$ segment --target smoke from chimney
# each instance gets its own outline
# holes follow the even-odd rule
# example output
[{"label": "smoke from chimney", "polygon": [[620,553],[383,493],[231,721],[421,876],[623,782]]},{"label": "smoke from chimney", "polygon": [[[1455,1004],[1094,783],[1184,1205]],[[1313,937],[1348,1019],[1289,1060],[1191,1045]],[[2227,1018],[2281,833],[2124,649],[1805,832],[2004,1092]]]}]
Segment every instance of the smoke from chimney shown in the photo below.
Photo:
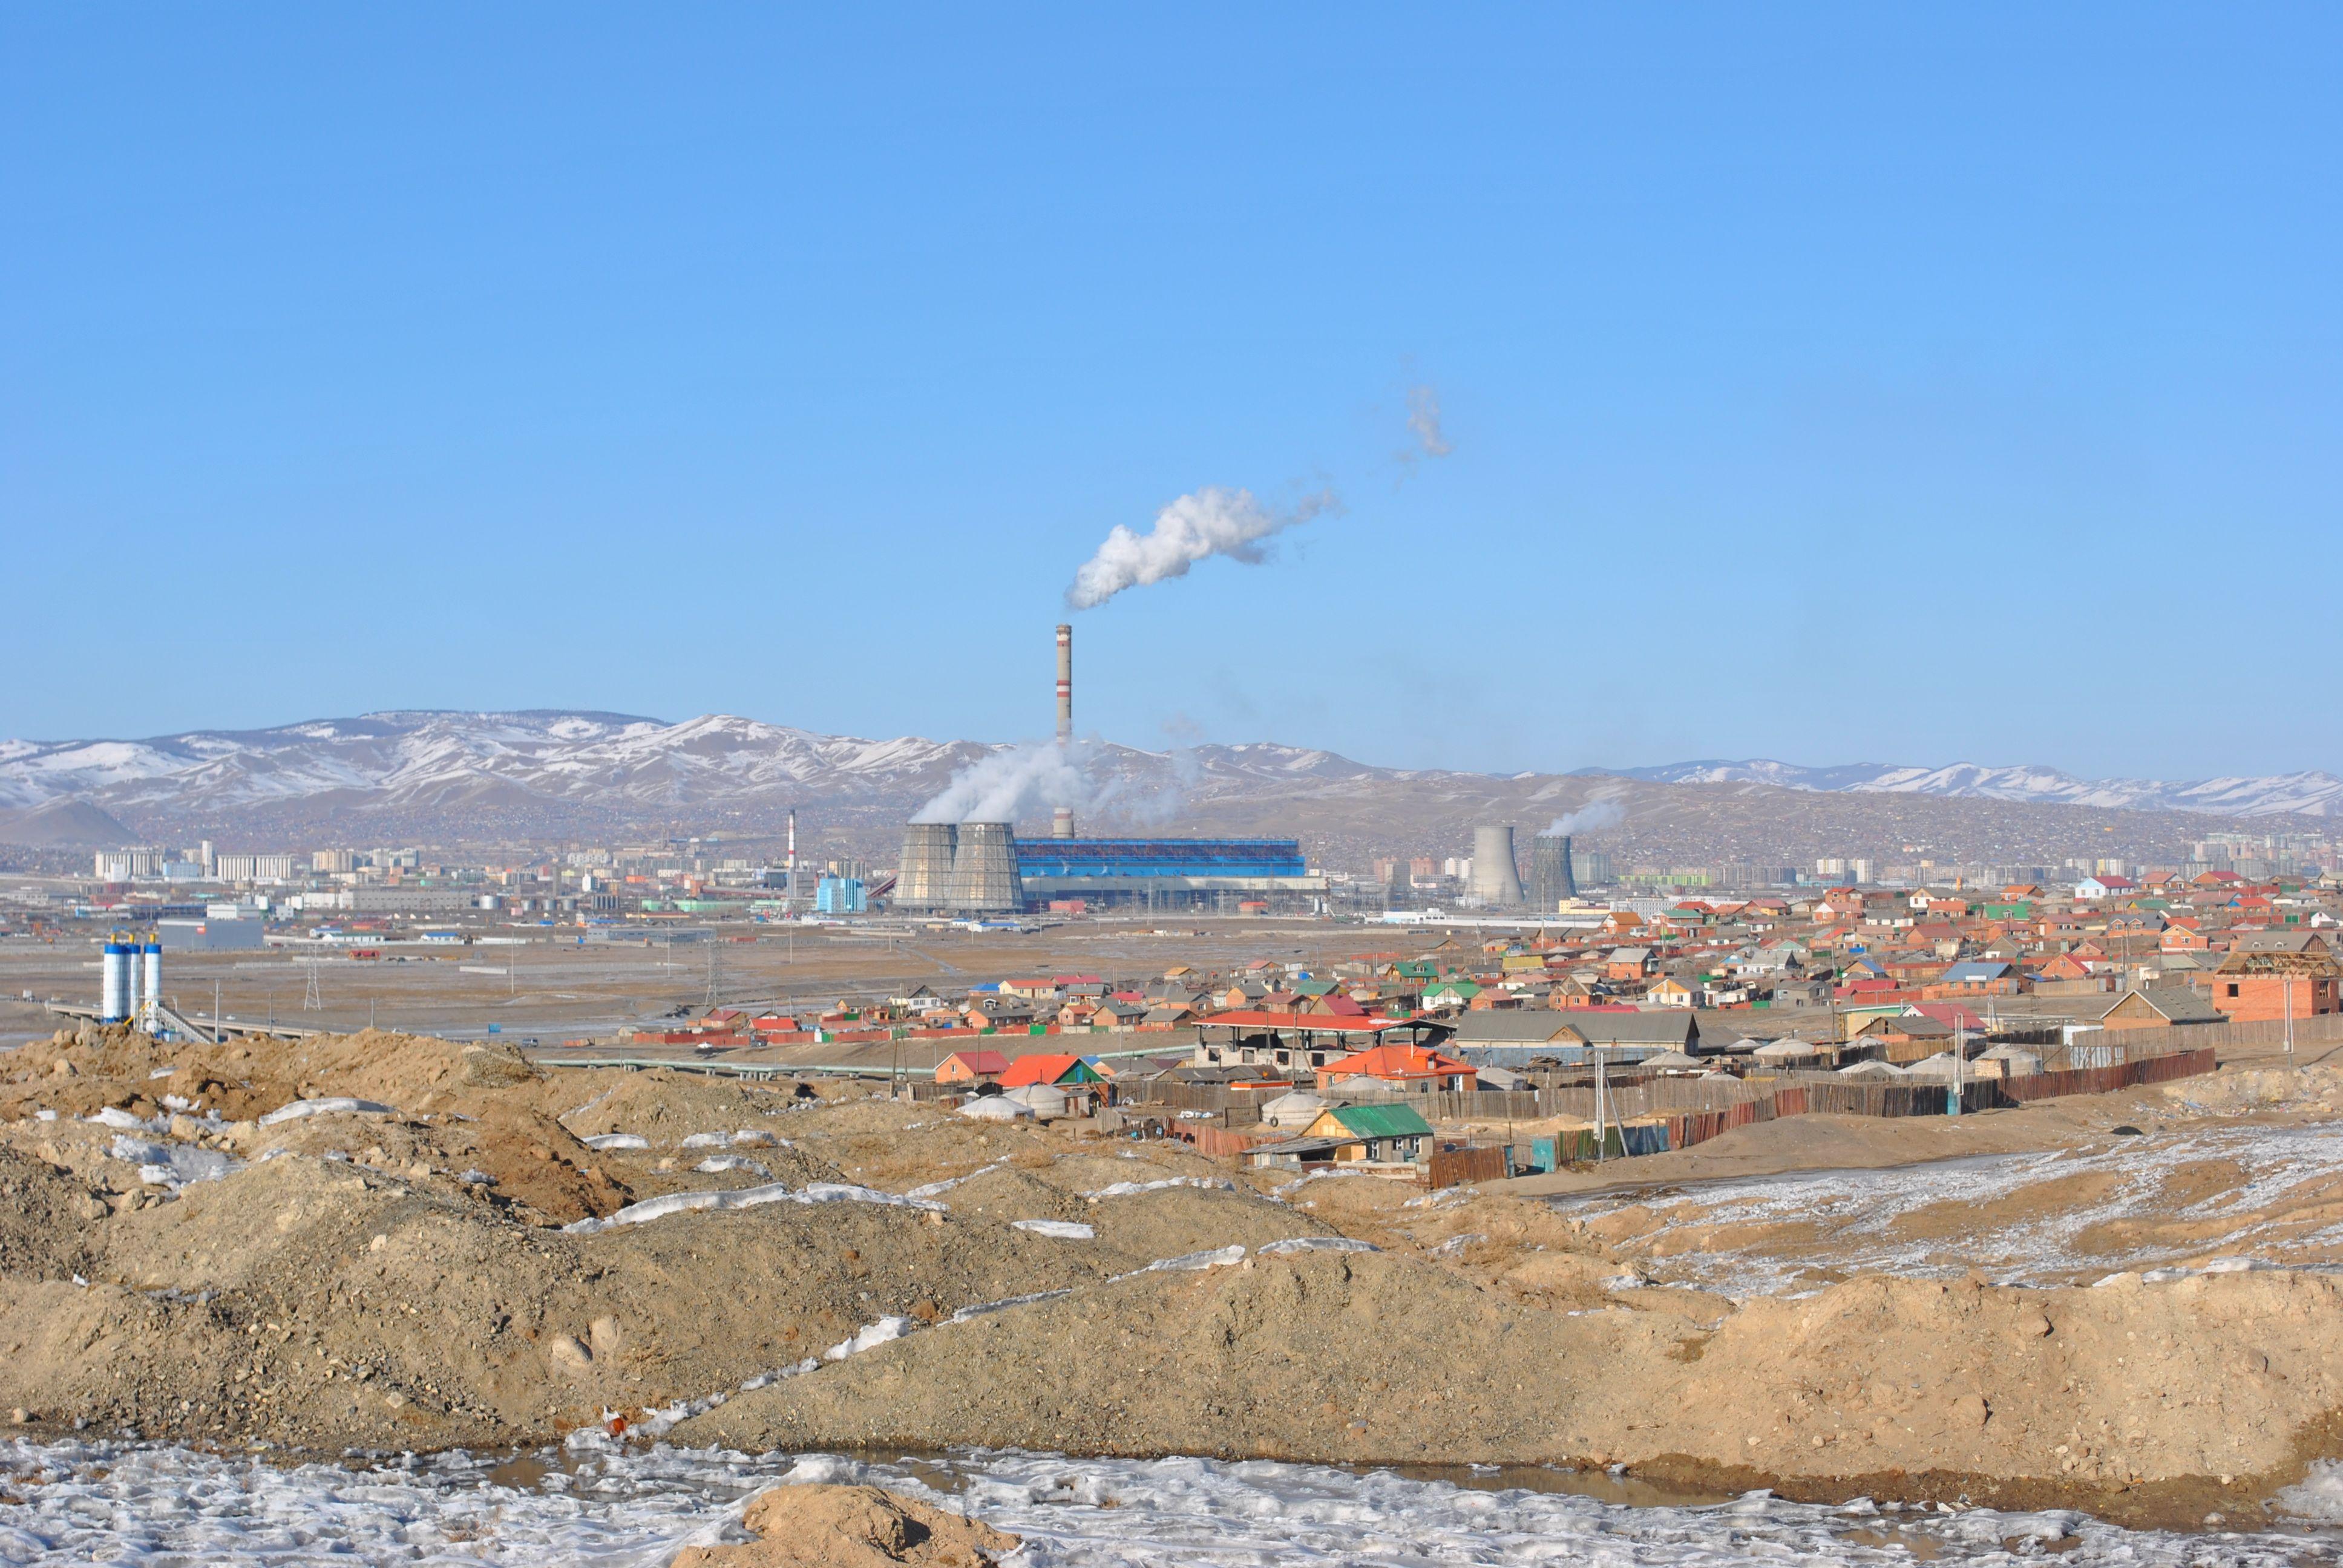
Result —
[{"label": "smoke from chimney", "polygon": [[1080,568],[1065,596],[1069,608],[1079,610],[1097,607],[1124,590],[1185,575],[1195,564],[1219,555],[1247,564],[1258,564],[1268,558],[1261,541],[1325,512],[1341,510],[1341,500],[1331,489],[1320,490],[1282,513],[1270,509],[1246,490],[1208,487],[1173,501],[1160,511],[1150,531],[1143,536],[1121,524],[1114,528],[1091,558]]},{"label": "smoke from chimney", "polygon": [[1624,820],[1625,810],[1617,801],[1606,799],[1592,801],[1578,810],[1556,819],[1540,833],[1539,837],[1558,837],[1597,831],[1614,826]]}]

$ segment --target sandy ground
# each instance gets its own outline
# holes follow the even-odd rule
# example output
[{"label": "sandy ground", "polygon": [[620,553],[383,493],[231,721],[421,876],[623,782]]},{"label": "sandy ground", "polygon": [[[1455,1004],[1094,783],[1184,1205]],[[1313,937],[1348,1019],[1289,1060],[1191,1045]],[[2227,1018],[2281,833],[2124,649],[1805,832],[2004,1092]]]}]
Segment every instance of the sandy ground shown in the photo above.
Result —
[{"label": "sandy ground", "polygon": [[2244,1065],[2207,1080],[1945,1123],[1809,1117],[1742,1130],[1701,1149],[1546,1182],[1435,1193],[1377,1179],[1242,1172],[1173,1146],[968,1119],[835,1085],[536,1068],[511,1048],[372,1031],[285,1045],[159,1046],[130,1032],[89,1030],[0,1057],[0,1410],[25,1426],[324,1451],[534,1443],[586,1424],[745,1448],[1010,1445],[1112,1454],[1184,1452],[1348,1462],[1624,1462],[1642,1475],[1825,1497],[1872,1494],[2086,1505],[2117,1519],[2170,1523],[2253,1506],[2337,1448],[2343,1372],[2328,1351],[2343,1316],[2343,1071]]}]

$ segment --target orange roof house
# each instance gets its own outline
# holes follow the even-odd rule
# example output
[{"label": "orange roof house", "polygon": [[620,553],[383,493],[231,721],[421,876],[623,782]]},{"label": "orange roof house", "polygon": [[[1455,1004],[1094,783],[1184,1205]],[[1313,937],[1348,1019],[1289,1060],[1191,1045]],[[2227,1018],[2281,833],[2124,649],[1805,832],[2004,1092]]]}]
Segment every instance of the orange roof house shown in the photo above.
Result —
[{"label": "orange roof house", "polygon": [[1329,1087],[1342,1080],[1363,1077],[1409,1091],[1472,1090],[1477,1087],[1477,1075],[1471,1064],[1429,1048],[1386,1042],[1363,1050],[1317,1070],[1320,1087]]}]

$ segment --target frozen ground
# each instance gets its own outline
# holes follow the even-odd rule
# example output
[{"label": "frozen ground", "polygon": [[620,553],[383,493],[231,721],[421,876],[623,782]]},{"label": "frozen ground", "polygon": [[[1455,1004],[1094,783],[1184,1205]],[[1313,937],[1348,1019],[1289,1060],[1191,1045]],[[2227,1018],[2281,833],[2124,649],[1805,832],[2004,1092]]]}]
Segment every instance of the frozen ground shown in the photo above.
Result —
[{"label": "frozen ground", "polygon": [[1559,1563],[1604,1568],[1723,1563],[1847,1564],[2057,1560],[2111,1568],[2277,1568],[2343,1562],[2335,1537],[2294,1523],[2251,1533],[2182,1534],[2123,1531],[2073,1513],[1924,1512],[1793,1504],[1760,1493],[1709,1505],[1627,1505],[1611,1478],[1545,1474],[1537,1487],[1476,1484],[1268,1462],[1097,1461],[1003,1452],[874,1465],[830,1456],[748,1458],[716,1451],[616,1452],[598,1444],[568,1453],[496,1461],[458,1453],[360,1464],[285,1468],[173,1447],[0,1444],[0,1563],[585,1563],[604,1568],[661,1568],[679,1545],[736,1535],[740,1500],[775,1481],[870,1481],[952,1503],[1025,1539],[1016,1566]]},{"label": "frozen ground", "polygon": [[[1976,1156],[1900,1168],[1785,1174],[1555,1201],[1564,1213],[1618,1223],[1605,1234],[1635,1235],[1670,1280],[1742,1296],[1791,1292],[1816,1282],[1815,1270],[1946,1277],[1975,1267],[2008,1282],[2084,1282],[2114,1271],[2158,1267],[2220,1252],[2312,1268],[2335,1264],[2343,1230],[2332,1207],[2343,1194],[2343,1125],[2205,1127],[2172,1136],[2123,1138],[2104,1151]],[[1637,1230],[1635,1211],[1649,1211],[1650,1223]]]}]

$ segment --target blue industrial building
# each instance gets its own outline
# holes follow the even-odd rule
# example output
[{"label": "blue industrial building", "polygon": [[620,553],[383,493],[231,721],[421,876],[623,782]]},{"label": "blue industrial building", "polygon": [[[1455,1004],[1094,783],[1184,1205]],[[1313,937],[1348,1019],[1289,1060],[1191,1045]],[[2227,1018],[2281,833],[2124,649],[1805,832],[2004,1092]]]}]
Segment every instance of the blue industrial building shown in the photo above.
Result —
[{"label": "blue industrial building", "polygon": [[1323,897],[1325,878],[1312,874],[1297,840],[1267,839],[1054,838],[1019,840],[1015,846],[1019,877],[1028,906],[1044,906],[1054,900],[1079,900],[1092,905],[1167,908],[1218,907],[1234,901],[1262,901],[1292,908]]}]

